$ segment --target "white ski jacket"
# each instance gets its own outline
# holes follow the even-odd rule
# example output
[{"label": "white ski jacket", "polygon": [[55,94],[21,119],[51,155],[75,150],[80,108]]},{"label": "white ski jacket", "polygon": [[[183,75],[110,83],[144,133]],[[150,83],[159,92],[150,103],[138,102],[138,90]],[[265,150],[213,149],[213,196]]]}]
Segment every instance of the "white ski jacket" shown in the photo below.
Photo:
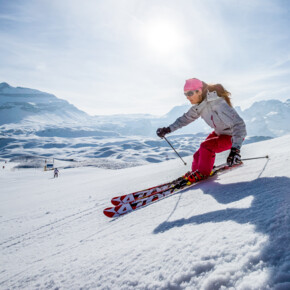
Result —
[{"label": "white ski jacket", "polygon": [[245,124],[242,118],[238,114],[234,108],[230,107],[227,103],[224,98],[218,96],[216,91],[211,92],[207,92],[206,98],[199,104],[192,106],[187,113],[177,119],[174,123],[169,126],[172,132],[189,124],[194,121],[200,117],[202,117],[207,124],[212,127],[217,135],[228,135],[232,136],[232,147],[240,149],[243,141],[247,133]]}]

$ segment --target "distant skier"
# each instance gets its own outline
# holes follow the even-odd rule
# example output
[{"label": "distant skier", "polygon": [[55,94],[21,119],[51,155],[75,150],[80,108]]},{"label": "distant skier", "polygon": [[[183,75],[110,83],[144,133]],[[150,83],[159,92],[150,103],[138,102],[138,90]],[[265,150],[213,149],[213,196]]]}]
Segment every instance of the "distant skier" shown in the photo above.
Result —
[{"label": "distant skier", "polygon": [[246,127],[243,120],[232,106],[230,98],[231,93],[224,89],[221,84],[210,85],[195,78],[186,80],[184,88],[184,94],[193,106],[184,115],[180,117],[170,126],[157,129],[157,135],[162,138],[166,135],[191,123],[200,117],[214,130],[201,144],[199,149],[193,155],[192,171],[186,173],[183,177],[191,183],[207,178],[210,174],[214,165],[216,153],[219,153],[231,149],[230,153],[227,159],[227,163],[231,166],[241,162],[240,148],[246,135]]},{"label": "distant skier", "polygon": [[58,178],[59,171],[56,167],[54,170],[54,178]]}]

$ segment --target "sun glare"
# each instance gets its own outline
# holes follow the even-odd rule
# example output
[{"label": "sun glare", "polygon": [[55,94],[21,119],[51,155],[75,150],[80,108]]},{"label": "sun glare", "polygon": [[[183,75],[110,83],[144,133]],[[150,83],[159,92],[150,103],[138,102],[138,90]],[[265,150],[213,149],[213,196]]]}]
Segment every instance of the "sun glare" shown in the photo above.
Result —
[{"label": "sun glare", "polygon": [[154,22],[147,23],[144,27],[143,39],[147,47],[152,51],[158,54],[164,54],[168,55],[169,54],[178,52],[179,48],[180,50],[184,44],[182,35],[177,26],[172,23],[168,21],[163,21],[159,20]]}]

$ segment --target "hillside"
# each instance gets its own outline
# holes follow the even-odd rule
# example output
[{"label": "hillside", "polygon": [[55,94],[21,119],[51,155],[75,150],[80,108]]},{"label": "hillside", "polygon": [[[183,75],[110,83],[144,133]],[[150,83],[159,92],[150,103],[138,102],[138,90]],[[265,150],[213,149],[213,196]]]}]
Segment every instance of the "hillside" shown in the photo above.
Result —
[{"label": "hillside", "polygon": [[77,122],[84,122],[89,116],[85,113],[79,110],[74,106],[66,101],[58,98],[51,94],[32,89],[19,87],[13,87],[6,83],[0,83],[0,125],[12,123],[20,123],[27,122],[32,127],[41,124],[44,126],[48,124],[52,125],[77,124]]},{"label": "hillside", "polygon": [[[176,159],[161,163],[118,170],[108,170],[93,168],[80,168],[61,170],[59,179],[52,179],[52,173],[35,170],[10,171],[13,164],[6,164],[6,168],[0,172],[1,191],[0,195],[1,251],[0,289],[7,289],[81,289],[264,289],[290,289],[290,283],[290,154],[289,149],[290,135],[283,137],[243,146],[242,157],[251,157],[269,154],[271,158],[245,162],[244,166],[190,188],[140,210],[117,219],[108,219],[102,212],[113,196],[146,188],[175,178],[189,169]],[[218,156],[217,163],[224,162],[225,154]],[[185,159],[190,164],[191,156]]]}]

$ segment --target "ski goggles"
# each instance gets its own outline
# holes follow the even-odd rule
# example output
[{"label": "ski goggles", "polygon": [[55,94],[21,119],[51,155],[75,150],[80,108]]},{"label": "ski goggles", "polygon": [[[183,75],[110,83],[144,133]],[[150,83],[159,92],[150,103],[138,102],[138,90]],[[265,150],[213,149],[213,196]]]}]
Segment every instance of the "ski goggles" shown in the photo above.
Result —
[{"label": "ski goggles", "polygon": [[195,90],[193,91],[189,91],[183,94],[187,97],[190,97],[194,95],[194,94],[199,92],[199,90]]}]

